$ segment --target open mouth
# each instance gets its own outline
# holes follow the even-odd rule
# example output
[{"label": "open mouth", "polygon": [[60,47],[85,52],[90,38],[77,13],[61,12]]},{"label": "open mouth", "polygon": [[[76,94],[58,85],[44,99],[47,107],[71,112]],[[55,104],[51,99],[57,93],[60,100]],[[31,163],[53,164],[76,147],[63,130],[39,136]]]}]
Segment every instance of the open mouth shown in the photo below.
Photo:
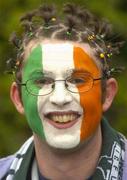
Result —
[{"label": "open mouth", "polygon": [[51,112],[45,115],[45,116],[49,123],[56,127],[57,128],[68,128],[75,124],[78,120],[78,119],[81,115],[77,112],[73,111],[68,111],[70,112]]}]

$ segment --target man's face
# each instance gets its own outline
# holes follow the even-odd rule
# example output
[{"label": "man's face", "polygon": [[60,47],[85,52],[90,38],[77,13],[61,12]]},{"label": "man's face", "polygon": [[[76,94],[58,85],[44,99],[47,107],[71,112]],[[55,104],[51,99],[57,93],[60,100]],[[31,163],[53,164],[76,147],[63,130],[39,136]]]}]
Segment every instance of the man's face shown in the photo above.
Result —
[{"label": "man's face", "polygon": [[[84,93],[80,92],[80,81],[79,77],[83,75],[88,73],[94,78],[99,78],[101,75],[100,71],[94,60],[88,55],[89,51],[87,46],[82,47],[76,44],[68,42],[64,43],[63,42],[51,43],[47,43],[42,43],[39,45],[35,46],[29,54],[25,65],[23,69],[23,83],[30,79],[34,79],[35,83],[31,83],[31,88],[38,96],[33,95],[27,92],[25,87],[22,88],[22,95],[23,103],[27,119],[32,130],[48,143],[52,147],[63,149],[68,149],[76,147],[81,143],[91,137],[95,132],[100,122],[101,118],[102,111],[101,96],[101,81],[95,81],[92,88],[88,91]],[[63,80],[64,80],[68,77],[74,77],[72,76],[78,77],[74,82],[68,83],[69,87],[73,85],[73,89],[75,93],[68,91]],[[56,80],[56,81],[54,86],[50,85],[52,79]],[[48,90],[54,88],[54,90],[49,94],[47,94]],[[45,96],[41,96],[41,94],[46,94]],[[42,79],[46,76],[46,80]]]}]

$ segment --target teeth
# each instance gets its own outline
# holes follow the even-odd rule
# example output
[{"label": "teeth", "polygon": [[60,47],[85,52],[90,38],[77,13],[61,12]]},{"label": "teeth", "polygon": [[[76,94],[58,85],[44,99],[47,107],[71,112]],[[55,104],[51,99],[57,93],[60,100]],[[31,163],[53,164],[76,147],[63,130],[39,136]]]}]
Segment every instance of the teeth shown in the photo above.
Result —
[{"label": "teeth", "polygon": [[70,115],[51,115],[50,118],[51,119],[56,122],[63,123],[64,123],[75,120],[77,117],[77,115],[72,114]]}]

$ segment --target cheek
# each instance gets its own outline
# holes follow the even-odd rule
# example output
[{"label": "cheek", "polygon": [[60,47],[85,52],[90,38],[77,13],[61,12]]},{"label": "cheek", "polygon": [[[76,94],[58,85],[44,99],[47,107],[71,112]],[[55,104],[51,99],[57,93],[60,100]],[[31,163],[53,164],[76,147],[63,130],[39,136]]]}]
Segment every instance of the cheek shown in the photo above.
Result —
[{"label": "cheek", "polygon": [[[43,118],[43,113],[44,115],[43,111],[43,107],[44,107],[46,102],[47,102],[45,97],[39,96],[38,95],[37,105],[38,113],[41,120],[42,122]],[[40,90],[39,93],[41,92]]]},{"label": "cheek", "polygon": [[[82,121],[80,139],[82,140],[86,139],[92,135],[96,130],[98,126],[101,119],[102,111],[102,106],[101,101],[102,103],[101,96],[101,84],[98,80],[94,85],[92,89],[87,92],[83,93],[78,93],[80,94],[80,102],[82,109],[83,107],[83,112],[84,112]],[[92,59],[80,48],[75,48],[74,51],[74,63],[76,68],[79,69],[83,69],[89,72],[91,72],[92,76],[96,78],[99,77],[100,77],[100,71],[95,63],[93,59]],[[80,90],[78,91],[80,92]]]},{"label": "cheek", "polygon": [[38,103],[38,96],[33,96],[29,94],[24,90],[22,91],[23,93],[22,92],[23,98],[23,102],[26,116],[28,123],[33,132],[37,133],[39,136],[44,137],[43,129],[40,117],[38,111],[39,108]]},{"label": "cheek", "polygon": [[89,137],[94,133],[98,126],[100,122],[102,113],[102,109],[101,96],[101,85],[95,85],[91,90],[84,94],[80,94],[80,101],[82,108],[83,106],[83,111],[84,113],[81,128],[81,132],[80,139],[83,140]]}]

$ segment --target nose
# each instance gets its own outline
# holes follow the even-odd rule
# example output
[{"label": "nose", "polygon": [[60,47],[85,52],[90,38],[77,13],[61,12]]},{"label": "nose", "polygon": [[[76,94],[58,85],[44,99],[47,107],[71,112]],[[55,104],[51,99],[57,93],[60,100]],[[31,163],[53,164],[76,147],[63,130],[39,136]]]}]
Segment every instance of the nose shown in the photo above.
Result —
[{"label": "nose", "polygon": [[62,106],[68,104],[72,101],[72,98],[71,93],[69,93],[65,87],[64,82],[58,82],[54,84],[56,85],[55,86],[54,90],[50,96],[49,99],[51,103],[58,106]]}]

